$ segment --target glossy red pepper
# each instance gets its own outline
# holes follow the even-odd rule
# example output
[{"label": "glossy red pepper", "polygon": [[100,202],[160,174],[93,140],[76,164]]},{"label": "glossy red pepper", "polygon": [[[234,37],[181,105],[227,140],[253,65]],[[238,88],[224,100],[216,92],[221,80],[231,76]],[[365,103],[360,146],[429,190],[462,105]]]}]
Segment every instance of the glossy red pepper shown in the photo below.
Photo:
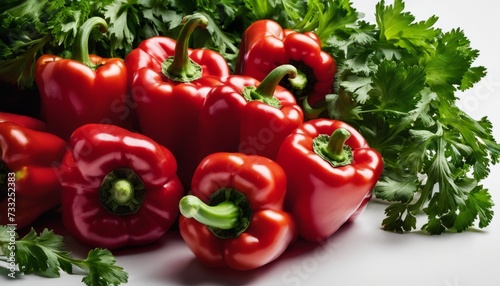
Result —
[{"label": "glossy red pepper", "polygon": [[369,200],[371,192],[382,172],[383,162],[381,155],[374,149],[370,148],[364,138],[352,127],[344,122],[330,119],[315,119],[305,123],[286,138],[281,146],[276,160],[283,168],[287,176],[288,184],[285,206],[292,213],[298,226],[300,236],[309,241],[320,241],[332,235],[346,222],[353,219],[361,213]]},{"label": "glossy red pepper", "polygon": [[294,76],[297,70],[292,65],[283,65],[275,69],[261,82],[251,77],[245,76],[231,76],[226,79],[223,85],[215,87],[209,92],[199,116],[198,143],[199,161],[209,154],[222,151],[229,152],[241,152],[247,154],[260,155],[274,160],[282,141],[296,128],[303,123],[304,118],[302,110],[296,103],[294,96],[289,91],[278,85],[281,79],[287,75]]},{"label": "glossy red pepper", "polygon": [[27,128],[39,131],[47,131],[47,128],[46,123],[36,118],[24,115],[17,114],[13,113],[4,112],[0,112],[0,122],[13,122]]},{"label": "glossy red pepper", "polygon": [[213,267],[228,267],[240,270],[254,269],[269,263],[278,258],[296,238],[296,230],[294,222],[290,215],[282,210],[286,189],[286,176],[281,167],[273,161],[265,157],[235,153],[220,152],[209,155],[201,162],[194,175],[192,183],[191,195],[185,196],[180,203],[181,214],[179,221],[179,227],[182,237],[196,257],[203,263]]},{"label": "glossy red pepper", "polygon": [[131,92],[137,105],[137,111],[141,132],[168,148],[175,156],[179,164],[179,176],[185,186],[189,186],[192,173],[195,167],[186,156],[191,156],[196,148],[196,133],[199,114],[207,93],[213,87],[221,84],[221,79],[229,76],[229,67],[224,58],[217,52],[207,49],[188,49],[188,40],[193,30],[198,26],[203,27],[207,26],[208,20],[200,14],[195,14],[186,17],[178,41],[165,37],[154,37],[144,41],[127,55],[125,61],[129,74]]},{"label": "glossy red pepper", "polygon": [[62,195],[62,213],[64,225],[70,234],[80,241],[92,246],[112,249],[132,245],[140,245],[154,242],[170,229],[178,217],[178,202],[184,194],[184,190],[176,174],[176,160],[169,150],[144,135],[132,132],[117,126],[101,124],[88,124],[80,127],[74,132],[69,141],[69,148],[64,157],[59,171],[63,188]]},{"label": "glossy red pepper", "polygon": [[287,29],[283,29],[276,21],[266,19],[253,22],[245,31],[243,35],[235,71],[235,73],[252,76],[261,81],[275,67],[285,64],[293,64],[299,72],[297,77],[292,80],[284,79],[281,85],[291,91],[301,103],[307,118],[314,118],[326,109],[325,96],[331,92],[337,67],[335,60],[327,53],[321,50],[321,40],[312,32],[300,33]]},{"label": "glossy red pepper", "polygon": [[43,119],[47,122],[48,130],[66,140],[77,127],[87,123],[93,123],[114,124],[129,129],[134,128],[133,105],[127,94],[127,73],[123,60],[118,58],[102,58],[96,55],[88,55],[88,41],[91,30],[97,26],[107,30],[107,23],[102,18],[94,17],[88,20],[80,29],[77,37],[78,41],[74,46],[73,59],[67,59],[48,54],[41,56],[37,61],[35,68],[35,79],[41,96],[41,112]]},{"label": "glossy red pepper", "polygon": [[50,133],[34,130],[17,124],[13,122],[0,122],[0,224],[16,224],[18,229],[28,226],[44,213],[60,205],[61,188],[56,170],[61,161],[66,150],[66,142],[60,138]]}]

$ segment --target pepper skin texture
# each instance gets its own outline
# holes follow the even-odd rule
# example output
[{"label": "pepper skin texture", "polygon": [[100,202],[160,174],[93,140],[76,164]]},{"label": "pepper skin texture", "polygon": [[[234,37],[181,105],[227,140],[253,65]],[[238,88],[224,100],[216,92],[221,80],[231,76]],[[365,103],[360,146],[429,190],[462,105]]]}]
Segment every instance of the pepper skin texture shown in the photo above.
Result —
[{"label": "pepper skin texture", "polygon": [[[193,177],[191,194],[183,198],[180,205],[181,213],[179,220],[179,228],[182,237],[196,257],[203,263],[211,267],[228,267],[239,270],[248,270],[260,267],[277,259],[297,237],[295,225],[291,215],[282,210],[286,189],[286,177],[281,167],[273,161],[264,157],[239,153],[218,152],[207,156],[200,164]],[[198,222],[197,214],[192,214],[193,210],[203,209],[205,214],[202,218],[207,219],[205,223]],[[188,196],[194,197],[197,202],[193,203],[194,207],[186,207],[189,203],[183,204]],[[214,222],[220,227],[209,228]],[[226,224],[230,217],[234,219],[230,223]],[[223,228],[222,233],[217,232]]]},{"label": "pepper skin texture", "polygon": [[284,65],[275,69],[261,82],[251,77],[234,75],[227,78],[221,86],[214,87],[208,94],[199,115],[198,142],[199,161],[209,154],[217,152],[238,152],[266,157],[274,160],[282,142],[292,131],[303,123],[304,117],[302,110],[291,93],[277,84],[284,75],[296,73],[296,69],[290,65]]},{"label": "pepper skin texture", "polygon": [[[236,74],[249,75],[261,81],[272,69],[284,64],[292,64],[299,70],[301,82],[292,82],[284,79],[281,85],[291,91],[302,105],[308,119],[319,115],[312,113],[322,111],[326,105],[324,97],[332,91],[335,73],[337,72],[337,65],[334,59],[327,53],[321,50],[321,41],[313,32],[300,33],[287,29],[283,29],[276,21],[264,19],[253,22],[246,30],[243,35],[235,71]],[[312,108],[317,111],[306,112]]]},{"label": "pepper skin texture", "polygon": [[38,58],[35,68],[35,80],[41,97],[41,117],[47,123],[48,131],[68,141],[72,132],[80,126],[89,123],[114,124],[129,129],[134,129],[136,125],[131,100],[128,95],[127,84],[127,73],[124,61],[119,58],[103,58],[97,55],[88,55],[88,37],[91,29],[95,26],[99,25],[107,27],[106,22],[99,18],[90,18],[87,25],[82,26],[79,35],[81,42],[75,44],[77,50],[74,54],[75,59],[66,59],[55,55],[45,54]]},{"label": "pepper skin texture", "polygon": [[199,114],[207,93],[213,87],[221,84],[221,79],[229,76],[229,68],[225,59],[217,52],[207,49],[189,49],[187,45],[192,31],[195,27],[203,27],[207,25],[208,21],[205,17],[198,14],[194,14],[185,18],[185,23],[177,41],[173,39],[159,36],[148,39],[140,43],[138,47],[130,52],[125,59],[126,66],[129,73],[130,91],[136,104],[136,109],[141,132],[169,149],[175,156],[179,165],[178,175],[186,188],[190,185],[191,177],[196,165],[191,156],[198,145],[195,141]]},{"label": "pepper skin texture", "polygon": [[100,124],[87,124],[78,128],[71,137],[59,171],[62,185],[62,213],[64,225],[70,234],[80,241],[91,246],[113,249],[133,245],[142,245],[154,242],[167,232],[177,219],[179,211],[178,206],[179,200],[184,194],[184,190],[176,174],[177,165],[175,159],[170,151],[144,135],[132,132],[117,126]]},{"label": "pepper skin texture", "polygon": [[[19,229],[28,226],[44,213],[60,205],[61,199],[61,187],[56,170],[61,161],[66,150],[66,142],[53,134],[28,128],[12,122],[0,122],[0,211],[0,224],[3,225],[15,223]],[[26,125],[32,125],[31,121]],[[9,213],[16,216],[8,216]]]},{"label": "pepper skin texture", "polygon": [[[292,213],[298,227],[299,236],[309,241],[321,241],[332,235],[346,222],[354,220],[363,211],[371,196],[371,192],[383,171],[383,161],[381,155],[374,149],[370,148],[364,138],[351,126],[341,121],[329,119],[314,119],[303,124],[287,137],[281,146],[277,157],[276,162],[282,166],[287,176],[288,186],[285,204],[287,210]],[[340,157],[347,158],[344,165],[333,166],[314,150],[315,139],[324,136],[332,138],[335,131],[342,129],[348,134],[342,138],[346,141],[339,140],[334,144],[343,150],[348,149],[351,156]]]},{"label": "pepper skin texture", "polygon": [[0,112],[0,122],[12,122],[20,125],[27,128],[39,131],[47,131],[47,128],[46,123],[36,118],[24,115],[6,112]]}]

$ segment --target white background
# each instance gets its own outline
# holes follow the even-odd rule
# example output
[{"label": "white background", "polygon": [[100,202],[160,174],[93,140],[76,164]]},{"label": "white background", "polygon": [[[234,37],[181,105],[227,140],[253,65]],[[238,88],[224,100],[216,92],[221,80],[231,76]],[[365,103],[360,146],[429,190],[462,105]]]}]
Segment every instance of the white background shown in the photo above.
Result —
[{"label": "white background", "polygon": [[[373,200],[355,223],[346,226],[320,246],[299,241],[275,262],[253,271],[241,272],[228,269],[211,269],[200,264],[185,245],[176,230],[171,231],[157,244],[144,248],[122,250],[114,252],[119,264],[130,274],[128,285],[292,285],[386,286],[487,286],[500,285],[500,166],[494,166],[488,179],[482,182],[490,191],[496,204],[495,209],[496,215],[488,228],[481,230],[475,229],[459,234],[445,234],[438,236],[430,236],[421,232],[398,234],[382,231],[380,227],[386,205]],[[450,0],[406,0],[406,10],[416,16],[417,20],[425,20],[434,14],[440,18],[436,25],[446,31],[460,27],[471,41],[473,47],[482,53],[475,64],[487,67],[488,75],[474,88],[462,94],[460,104],[463,110],[476,119],[486,116],[493,122],[495,139],[500,142],[500,116],[498,109],[500,102],[500,23],[497,19],[500,6],[495,0],[456,1]],[[15,280],[0,274],[0,284],[10,283],[14,285],[83,285],[80,281],[83,276],[63,274],[61,278],[55,279],[40,278],[32,275],[19,277]],[[351,0],[358,11],[364,12],[366,21],[374,22],[375,0]],[[89,249],[66,237],[65,241],[75,256],[84,257]],[[60,231],[58,224],[48,226]],[[393,1],[386,1],[387,6]]]}]

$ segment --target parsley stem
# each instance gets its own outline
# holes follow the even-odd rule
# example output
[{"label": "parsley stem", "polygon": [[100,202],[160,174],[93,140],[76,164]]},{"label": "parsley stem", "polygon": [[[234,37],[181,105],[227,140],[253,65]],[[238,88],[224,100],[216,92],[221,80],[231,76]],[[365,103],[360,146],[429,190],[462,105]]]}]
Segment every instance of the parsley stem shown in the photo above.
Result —
[{"label": "parsley stem", "polygon": [[372,109],[368,110],[364,110],[357,112],[360,114],[371,113],[369,114],[376,113],[392,113],[398,115],[407,115],[407,112],[397,111],[398,110],[382,109]]}]

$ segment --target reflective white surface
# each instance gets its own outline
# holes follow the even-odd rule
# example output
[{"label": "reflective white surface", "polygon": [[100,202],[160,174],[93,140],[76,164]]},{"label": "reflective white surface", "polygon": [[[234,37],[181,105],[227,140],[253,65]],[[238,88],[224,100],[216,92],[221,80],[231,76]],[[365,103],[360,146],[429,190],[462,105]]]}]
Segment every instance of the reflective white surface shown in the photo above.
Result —
[{"label": "reflective white surface", "polygon": [[[389,286],[500,286],[500,165],[492,168],[490,177],[482,183],[490,190],[496,204],[495,209],[496,215],[488,228],[481,230],[474,229],[460,234],[447,234],[432,236],[419,232],[400,234],[388,233],[379,228],[384,216],[385,203],[371,201],[364,213],[353,223],[344,227],[321,245],[310,244],[299,240],[277,261],[254,271],[240,272],[227,269],[211,269],[200,264],[185,245],[176,230],[172,230],[158,243],[148,247],[115,251],[119,266],[123,266],[130,276],[128,285],[256,285],[263,286],[292,285]],[[424,20],[433,15],[440,16],[436,25],[445,31],[459,27],[463,29],[474,47],[482,53],[475,64],[487,67],[488,75],[473,89],[462,94],[460,104],[463,110],[477,119],[487,115],[493,123],[495,139],[500,142],[500,114],[498,110],[500,103],[500,31],[500,23],[497,19],[500,3],[493,0],[458,1],[446,0],[406,0],[406,11],[410,11],[419,20]],[[32,275],[19,277],[15,281],[0,273],[0,284],[25,285],[82,285],[80,275],[64,275],[57,279],[40,278]],[[357,10],[366,14],[365,19],[373,22],[376,0],[352,0]],[[66,236],[65,242],[76,256],[84,257],[88,249]],[[50,226],[62,231],[57,223],[46,223]],[[387,6],[393,1],[386,1]]]}]

